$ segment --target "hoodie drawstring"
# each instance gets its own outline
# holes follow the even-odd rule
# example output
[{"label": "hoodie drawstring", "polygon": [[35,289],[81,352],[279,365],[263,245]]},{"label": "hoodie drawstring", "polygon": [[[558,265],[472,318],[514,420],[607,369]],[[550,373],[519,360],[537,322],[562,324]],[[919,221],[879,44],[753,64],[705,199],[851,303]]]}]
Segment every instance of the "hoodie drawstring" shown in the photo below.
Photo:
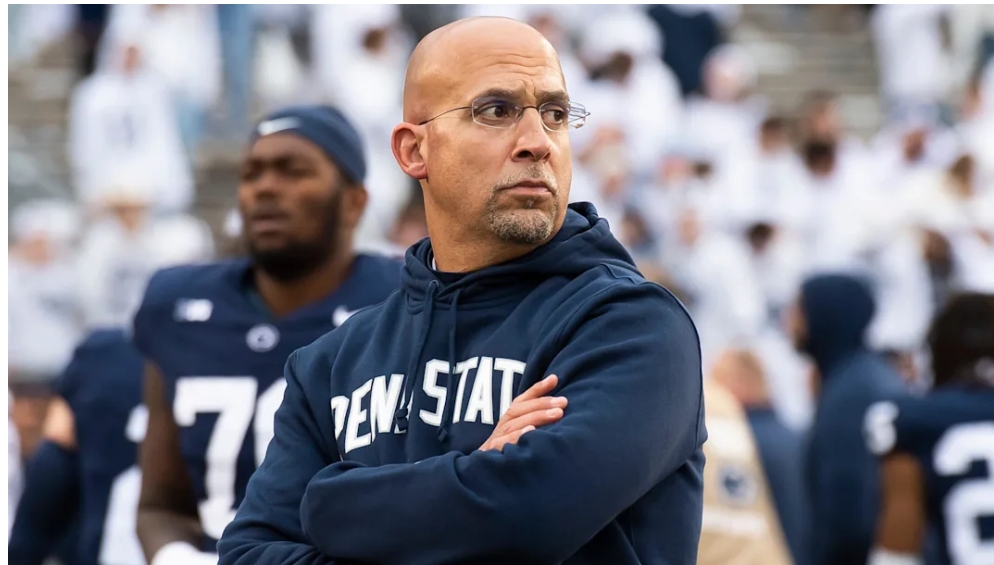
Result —
[{"label": "hoodie drawstring", "polygon": [[409,417],[408,405],[411,401],[421,358],[429,335],[432,322],[434,302],[434,294],[438,283],[434,280],[429,283],[424,312],[425,320],[420,333],[418,346],[416,355],[412,357],[410,366],[404,376],[402,386],[403,394],[402,401],[395,413],[395,421],[399,431],[404,432],[408,429]]},{"label": "hoodie drawstring", "polygon": [[448,360],[449,368],[447,378],[446,387],[447,393],[445,405],[443,409],[442,420],[438,432],[438,439],[442,442],[446,441],[448,434],[448,429],[451,423],[453,405],[455,401],[456,392],[453,388],[455,380],[456,364],[455,359],[457,328],[458,301],[461,290],[455,290],[453,300],[450,308],[451,318],[451,326],[449,340],[449,351]]}]

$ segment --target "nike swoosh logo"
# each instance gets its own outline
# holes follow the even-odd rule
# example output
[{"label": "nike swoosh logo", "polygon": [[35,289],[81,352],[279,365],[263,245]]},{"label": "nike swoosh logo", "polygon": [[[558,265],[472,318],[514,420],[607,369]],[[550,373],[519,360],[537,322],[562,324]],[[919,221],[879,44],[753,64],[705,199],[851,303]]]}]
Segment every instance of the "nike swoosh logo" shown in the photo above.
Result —
[{"label": "nike swoosh logo", "polygon": [[298,127],[300,122],[296,117],[286,117],[284,118],[278,118],[260,123],[257,129],[259,135],[264,136],[270,135],[282,131]]},{"label": "nike swoosh logo", "polygon": [[355,314],[358,310],[347,310],[344,306],[340,306],[335,309],[332,318],[333,324],[337,327],[343,325],[351,316]]}]

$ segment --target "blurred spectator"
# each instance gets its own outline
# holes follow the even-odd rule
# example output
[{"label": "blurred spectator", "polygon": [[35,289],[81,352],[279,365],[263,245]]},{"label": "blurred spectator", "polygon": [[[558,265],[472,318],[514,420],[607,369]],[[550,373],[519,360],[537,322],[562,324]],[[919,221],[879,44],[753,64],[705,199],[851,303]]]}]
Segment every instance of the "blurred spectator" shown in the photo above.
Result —
[{"label": "blurred spectator", "polygon": [[679,131],[682,113],[679,86],[671,70],[666,67],[661,58],[663,40],[658,29],[643,11],[632,7],[618,8],[587,23],[582,36],[579,54],[592,79],[588,85],[571,85],[572,94],[597,118],[574,135],[574,151],[602,184],[628,184],[634,176],[650,174],[655,170],[666,148],[674,144]]},{"label": "blurred spectator", "polygon": [[830,144],[833,148],[838,167],[844,170],[861,169],[869,165],[870,156],[865,142],[848,130],[840,106],[841,102],[838,93],[825,90],[814,90],[805,95],[801,104],[798,137],[802,147],[808,144],[820,142]]},{"label": "blurred spectator", "polygon": [[742,147],[730,176],[716,180],[721,190],[721,197],[716,201],[715,226],[732,234],[743,234],[753,247],[755,259],[774,260],[780,266],[788,269],[782,282],[769,281],[780,288],[793,283],[794,271],[802,268],[803,264],[784,260],[797,257],[795,252],[801,252],[799,233],[802,227],[797,210],[805,205],[805,172],[801,161],[791,145],[787,124],[784,119],[773,117],[766,119],[758,126],[758,137]]},{"label": "blurred spectator", "polygon": [[994,190],[984,190],[978,185],[976,161],[970,154],[961,154],[947,170],[924,179],[916,185],[909,187],[906,202],[908,213],[907,222],[913,227],[919,229],[924,245],[924,259],[932,276],[934,303],[943,303],[948,292],[953,288],[983,291],[991,286],[994,267],[991,242],[994,228]]},{"label": "blurred spectator", "polygon": [[933,182],[955,159],[959,151],[959,143],[953,131],[942,125],[937,115],[930,113],[918,113],[893,122],[884,127],[873,139],[873,151],[877,169],[874,173],[883,187],[882,193],[895,193],[902,195],[914,184]]},{"label": "blurred spectator", "polygon": [[956,91],[960,92],[966,89],[978,70],[984,66],[994,50],[994,5],[986,4],[954,5],[948,7],[948,25],[951,69]]},{"label": "blurred spectator", "polygon": [[712,376],[715,382],[722,386],[738,400],[745,412],[755,440],[777,512],[795,565],[804,565],[808,562],[809,538],[808,509],[803,480],[803,440],[801,434],[788,428],[782,423],[774,410],[760,360],[750,350],[732,349],[722,353],[716,361]]},{"label": "blurred spectator", "polygon": [[80,223],[79,211],[69,202],[58,200],[39,200],[26,203],[15,210],[11,219],[13,244],[9,251],[8,267],[9,379],[12,383],[49,383],[55,379],[69,360],[82,331],[82,320],[76,295],[78,279],[72,254]]},{"label": "blurred spectator", "polygon": [[804,170],[796,205],[791,212],[791,223],[797,230],[810,260],[808,267],[825,269],[849,268],[857,264],[871,234],[877,226],[876,214],[880,211],[871,180],[864,169],[856,167],[845,168],[840,165],[836,146],[833,142],[821,140],[809,140],[801,147]]},{"label": "blurred spectator", "polygon": [[896,117],[921,108],[934,108],[944,103],[950,92],[952,77],[950,62],[946,51],[947,43],[944,33],[944,27],[949,8],[941,5],[894,5],[880,5],[873,10],[871,25],[878,58],[882,98],[891,116]]},{"label": "blurred spectator", "polygon": [[663,159],[656,177],[653,181],[642,186],[637,196],[639,208],[653,227],[658,239],[665,241],[674,237],[677,230],[678,218],[685,208],[692,207],[699,215],[706,231],[719,228],[725,209],[723,201],[727,197],[715,182],[713,165],[709,155],[687,150],[672,152]]},{"label": "blurred spectator", "polygon": [[705,229],[698,211],[693,208],[685,208],[677,220],[677,230],[664,246],[662,264],[687,300],[686,304],[700,335],[704,366],[708,368],[717,353],[758,333],[764,322],[765,314],[761,292],[748,262],[748,252],[740,241],[721,232]]},{"label": "blurred spectator", "polygon": [[[867,334],[867,342],[875,349],[886,349],[902,352],[912,351],[921,345],[935,304],[934,279],[940,272],[932,272],[924,250],[922,237],[917,231],[897,228],[890,232],[875,253],[869,271],[873,278],[876,307],[875,315]],[[949,280],[944,274],[941,280]]]},{"label": "blurred spectator", "polygon": [[674,4],[649,6],[648,14],[657,24],[663,36],[667,38],[670,47],[663,52],[663,60],[667,66],[673,70],[679,82],[682,95],[703,94],[701,73],[705,57],[723,42],[723,31],[716,15],[708,6]]},{"label": "blurred spectator", "polygon": [[78,276],[72,256],[73,247],[80,222],[79,214],[71,203],[60,200],[36,200],[24,204],[15,209],[10,223],[12,240],[8,260],[8,382],[17,404],[9,406],[9,412],[17,429],[19,448],[23,456],[32,452],[40,436],[48,398],[53,383],[69,360],[76,344],[82,335],[82,317],[76,291]]},{"label": "blurred spectator", "polygon": [[222,84],[220,32],[217,20],[217,7],[213,5],[115,5],[107,29],[109,56],[114,57],[113,50],[121,38],[128,38],[140,48],[146,67],[157,74],[168,88],[174,114],[179,123],[181,138],[189,154],[195,153],[205,133],[208,113],[219,102]]},{"label": "blurred spectator", "polygon": [[803,277],[805,260],[803,248],[792,234],[770,222],[760,219],[745,230],[745,238],[748,245],[747,259],[750,263],[751,271],[754,275],[762,297],[765,324],[777,324],[788,307]]},{"label": "blurred spectator", "polygon": [[[327,98],[349,113],[354,120],[365,127],[372,123],[388,132],[401,117],[401,99],[407,60],[414,46],[408,33],[401,26],[400,11],[397,5],[378,5],[369,4],[361,6],[316,6],[312,24],[315,43],[315,65]],[[388,145],[389,136],[378,141]]]},{"label": "blurred spectator", "polygon": [[123,181],[105,195],[106,213],[101,215],[88,229],[81,243],[78,260],[81,275],[79,289],[87,327],[119,327],[128,325],[129,318],[140,302],[148,280],[155,270],[167,264],[203,261],[213,257],[213,245],[209,231],[201,221],[182,216],[161,219],[150,216],[150,198],[141,188]]},{"label": "blurred spectator", "polygon": [[69,117],[69,154],[74,174],[74,183],[79,200],[88,207],[98,206],[102,198],[101,191],[123,174],[122,168],[141,172],[141,181],[152,197],[155,208],[162,211],[186,210],[192,204],[194,187],[192,168],[183,147],[174,110],[167,87],[147,66],[143,59],[143,53],[136,43],[123,40],[109,49],[108,56],[101,68],[78,85],[72,95]]},{"label": "blurred spectator", "polygon": [[840,565],[866,562],[872,542],[879,502],[878,468],[876,460],[865,448],[862,439],[862,415],[871,404],[905,393],[901,378],[886,359],[868,350],[865,335],[874,313],[875,306],[872,294],[867,285],[857,277],[845,274],[824,274],[807,279],[802,286],[800,297],[791,314],[791,334],[797,348],[812,358],[817,367],[817,407],[809,438],[805,464],[807,495],[811,505],[813,561],[814,565]]},{"label": "blurred spectator", "polygon": [[314,37],[311,29],[315,20],[312,7],[293,4],[252,5],[255,25],[258,31],[253,53],[252,72],[253,77],[252,86],[255,99],[262,112],[267,113],[281,107],[303,104],[317,103],[324,97],[316,74],[313,52],[321,49],[318,37]]},{"label": "blurred spectator", "polygon": [[994,144],[988,143],[994,136],[994,58],[987,65],[978,70],[966,89],[958,123],[954,127],[963,149],[973,155],[977,162],[977,181],[982,188],[994,191]]},{"label": "blurred spectator", "polygon": [[757,78],[756,62],[742,48],[725,44],[708,54],[703,67],[703,95],[690,97],[687,101],[684,122],[682,126],[683,142],[709,155],[715,170],[716,182],[728,186],[745,177],[750,166],[763,118],[766,110],[764,101],[753,93]]},{"label": "blurred spectator", "polygon": [[[739,179],[738,188],[732,190],[730,206],[734,206],[730,219],[734,227],[747,226],[766,220],[776,227],[795,229],[800,227],[793,223],[792,211],[799,205],[804,174],[803,165],[793,147],[788,126],[783,118],[771,117],[764,120],[759,126],[758,140],[754,147],[755,172],[752,177],[744,176]],[[755,182],[748,182],[751,177]]]},{"label": "blurred spectator", "polygon": [[994,205],[994,194],[984,191],[977,185],[976,162],[972,155],[962,153],[944,173],[938,173],[929,179],[931,182],[923,183],[910,187],[906,196],[910,215],[909,221],[918,226],[941,232],[947,236],[951,236],[983,227],[990,216],[989,207]]}]

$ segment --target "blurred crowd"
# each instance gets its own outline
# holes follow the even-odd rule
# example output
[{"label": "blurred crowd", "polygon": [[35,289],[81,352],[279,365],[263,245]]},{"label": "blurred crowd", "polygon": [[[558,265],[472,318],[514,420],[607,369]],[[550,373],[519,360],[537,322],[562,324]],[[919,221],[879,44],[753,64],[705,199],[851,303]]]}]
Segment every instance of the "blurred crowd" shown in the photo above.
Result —
[{"label": "blurred crowd", "polygon": [[[791,118],[772,113],[758,90],[759,60],[728,39],[742,12],[736,6],[467,6],[126,5],[105,7],[25,6],[11,17],[19,22],[16,56],[27,57],[70,35],[79,43],[79,78],[70,97],[68,145],[75,201],[34,200],[12,211],[9,268],[9,380],[16,386],[44,385],[58,375],[86,328],[123,323],[153,270],[171,263],[208,260],[225,252],[197,210],[197,168],[208,146],[243,143],[253,117],[282,105],[321,101],[337,105],[362,128],[369,161],[369,203],[357,239],[359,248],[397,252],[426,234],[415,185],[396,166],[388,139],[399,119],[406,59],[419,38],[442,23],[468,15],[506,15],[529,22],[546,35],[559,53],[571,98],[592,113],[584,127],[571,134],[574,168],[571,200],[592,202],[650,277],[673,289],[689,309],[701,334],[706,368],[756,375],[780,419],[794,431],[806,428],[814,411],[806,361],[792,349],[783,319],[805,277],[820,271],[844,269],[865,274],[873,283],[876,312],[867,337],[872,347],[887,353],[912,383],[924,378],[920,351],[931,315],[949,293],[960,290],[994,292],[994,40],[994,16],[990,7],[877,6],[865,11],[874,41],[885,124],[868,140],[854,135],[845,122],[838,93],[812,90]],[[232,215],[222,234],[237,237],[237,215]],[[729,350],[749,352],[740,363],[721,355]]]}]

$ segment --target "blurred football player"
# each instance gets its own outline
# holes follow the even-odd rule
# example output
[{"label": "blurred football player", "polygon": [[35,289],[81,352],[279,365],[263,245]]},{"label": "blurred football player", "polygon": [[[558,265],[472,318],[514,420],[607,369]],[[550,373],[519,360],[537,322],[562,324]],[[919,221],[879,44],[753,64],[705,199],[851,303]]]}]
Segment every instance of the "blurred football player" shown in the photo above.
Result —
[{"label": "blurred football player", "polygon": [[256,128],[242,166],[238,200],[248,257],[210,265],[162,270],[153,277],[134,321],[134,342],[146,360],[145,401],[148,408],[148,429],[141,453],[142,486],[137,521],[138,534],[146,557],[152,565],[217,563],[215,545],[242,500],[250,476],[262,461],[273,433],[273,417],[283,398],[285,383],[281,375],[288,355],[342,324],[355,311],[381,302],[400,285],[401,261],[354,252],[353,235],[366,204],[366,163],[360,135],[339,110],[325,106],[292,107],[267,116]]},{"label": "blurred football player", "polygon": [[[143,359],[132,345],[125,328],[138,303],[133,301],[113,316],[100,319],[75,347],[64,371],[56,381],[54,395],[46,409],[41,444],[26,463],[23,497],[17,507],[8,552],[10,561],[19,565],[40,565],[53,556],[64,565],[140,565],[145,563],[134,528],[141,479],[137,463],[138,446],[144,436],[148,412],[142,404]],[[202,222],[181,216],[157,222],[142,250],[145,255],[132,272],[139,290],[158,268],[209,260],[212,254],[210,239],[204,237]]]},{"label": "blurred football player", "polygon": [[862,416],[873,403],[896,398],[906,393],[901,377],[885,358],[870,349],[866,342],[866,332],[877,308],[871,288],[862,277],[841,273],[813,275],[803,283],[798,301],[790,311],[789,328],[796,348],[810,358],[817,370],[813,385],[816,390],[816,412],[808,436],[804,462],[806,491],[810,507],[810,526],[811,564],[816,565],[849,565],[865,563],[873,542],[874,525],[879,503],[878,461],[864,446]]},{"label": "blurred football player", "polygon": [[142,359],[131,345],[124,331],[117,329],[100,329],[89,334],[77,348],[59,383],[55,396],[48,406],[42,441],[26,468],[24,496],[19,505],[8,550],[9,560],[20,565],[40,565],[50,556],[56,555],[78,565],[142,565],[144,561],[135,532],[135,517],[141,476],[137,466],[137,447],[144,435],[147,413],[141,403]]},{"label": "blurred football player", "polygon": [[994,294],[965,293],[952,298],[934,319],[928,336],[934,382],[932,391],[924,396],[874,404],[865,415],[866,436],[869,449],[881,457],[882,504],[874,549],[869,560],[869,565],[918,565],[925,562],[927,530],[938,537],[939,562],[945,565],[978,565],[994,563]]}]

